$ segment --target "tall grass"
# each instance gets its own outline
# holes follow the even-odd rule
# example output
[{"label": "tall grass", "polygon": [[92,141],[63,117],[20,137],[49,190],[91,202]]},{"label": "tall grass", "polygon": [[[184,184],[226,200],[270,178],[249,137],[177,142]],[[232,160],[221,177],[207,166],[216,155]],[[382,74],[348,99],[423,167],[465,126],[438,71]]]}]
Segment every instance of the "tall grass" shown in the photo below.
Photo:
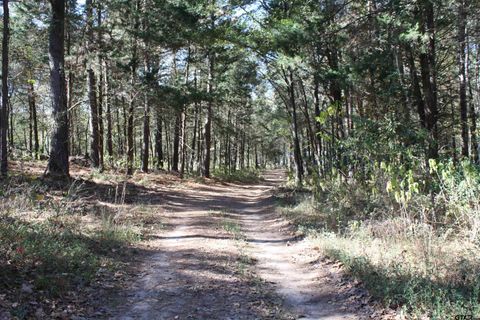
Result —
[{"label": "tall grass", "polygon": [[480,168],[465,161],[456,166],[451,163],[439,163],[432,161],[426,166],[410,167],[398,165],[374,164],[369,172],[361,172],[362,178],[355,175],[346,176],[335,172],[327,179],[315,179],[311,193],[287,190],[281,193],[284,205],[282,212],[296,223],[298,227],[317,241],[326,255],[343,263],[349,272],[363,281],[372,294],[410,318],[423,318],[446,319],[461,315],[480,317]]}]

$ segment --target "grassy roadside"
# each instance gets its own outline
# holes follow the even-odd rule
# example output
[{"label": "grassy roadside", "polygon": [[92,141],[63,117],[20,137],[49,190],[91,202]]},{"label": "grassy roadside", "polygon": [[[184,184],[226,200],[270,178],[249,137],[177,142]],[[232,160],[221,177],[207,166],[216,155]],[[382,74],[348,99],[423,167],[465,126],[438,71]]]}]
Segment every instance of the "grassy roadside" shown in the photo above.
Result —
[{"label": "grassy roadside", "polygon": [[350,195],[333,202],[324,197],[323,201],[314,200],[312,194],[306,191],[298,192],[292,189],[283,189],[277,193],[282,215],[293,222],[297,228],[316,242],[326,256],[342,262],[347,272],[362,281],[371,294],[388,306],[397,309],[402,318],[415,319],[451,319],[461,315],[469,317],[480,317],[480,251],[478,243],[451,231],[435,230],[430,226],[398,217],[394,218],[357,220],[354,216],[338,214],[339,210],[352,204],[345,203]]},{"label": "grassy roadside", "polygon": [[112,183],[100,176],[78,179],[70,183],[60,184],[41,180],[35,176],[13,175],[6,181],[2,182],[0,198],[0,271],[0,317],[20,319],[39,318],[68,318],[72,316],[88,316],[97,311],[97,307],[93,305],[102,290],[111,290],[120,282],[134,251],[134,244],[141,240],[144,229],[144,219],[133,214],[143,208],[123,203],[127,192],[122,183]]}]

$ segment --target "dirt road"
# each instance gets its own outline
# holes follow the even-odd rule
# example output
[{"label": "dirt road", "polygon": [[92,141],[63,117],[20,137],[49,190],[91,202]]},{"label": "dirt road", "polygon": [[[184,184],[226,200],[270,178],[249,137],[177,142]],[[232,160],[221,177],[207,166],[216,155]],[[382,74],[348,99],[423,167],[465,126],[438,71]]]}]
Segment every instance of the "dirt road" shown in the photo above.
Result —
[{"label": "dirt road", "polygon": [[165,189],[148,197],[161,197],[163,211],[161,215],[166,227],[157,231],[147,242],[150,254],[143,256],[136,276],[130,287],[117,298],[119,302],[110,319],[342,319],[355,319],[364,318],[366,314],[346,294],[340,294],[338,276],[321,258],[316,248],[307,240],[297,239],[288,224],[275,213],[275,203],[271,191],[284,179],[281,171],[272,171],[265,175],[265,181],[254,185],[218,184],[206,185],[193,183]]}]

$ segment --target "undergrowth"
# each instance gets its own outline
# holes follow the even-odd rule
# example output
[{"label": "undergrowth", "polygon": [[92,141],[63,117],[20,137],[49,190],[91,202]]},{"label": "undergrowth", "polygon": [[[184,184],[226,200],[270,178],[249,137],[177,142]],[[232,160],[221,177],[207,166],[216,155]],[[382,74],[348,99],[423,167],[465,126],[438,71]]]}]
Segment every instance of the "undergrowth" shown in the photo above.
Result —
[{"label": "undergrowth", "polygon": [[[67,185],[53,185],[48,182],[22,176],[14,176],[1,184],[0,208],[0,291],[12,305],[11,314],[20,319],[31,316],[26,298],[38,304],[34,299],[58,299],[68,292],[76,292],[88,286],[97,279],[99,269],[114,271],[123,264],[115,253],[140,239],[140,230],[133,225],[116,218],[121,214],[121,204],[112,204],[112,208],[102,206],[93,200],[90,191],[85,195],[87,184],[76,181]],[[93,188],[93,192],[102,192],[97,188]]]},{"label": "undergrowth", "polygon": [[448,319],[463,315],[470,317],[480,317],[480,202],[480,170],[467,162],[457,166],[447,163],[430,162],[425,171],[377,164],[367,180],[333,173],[328,179],[313,179],[311,190],[301,191],[289,188],[281,189],[278,194],[282,213],[296,224],[298,228],[317,242],[326,256],[342,262],[348,272],[362,281],[373,296],[384,302],[386,306],[396,308],[405,318],[422,319],[426,317],[433,319]]}]

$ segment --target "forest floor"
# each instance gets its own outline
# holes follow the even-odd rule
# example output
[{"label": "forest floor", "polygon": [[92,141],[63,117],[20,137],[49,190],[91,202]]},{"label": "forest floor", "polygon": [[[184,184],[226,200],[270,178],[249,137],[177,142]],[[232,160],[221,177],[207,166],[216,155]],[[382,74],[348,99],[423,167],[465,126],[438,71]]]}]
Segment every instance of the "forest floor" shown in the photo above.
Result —
[{"label": "forest floor", "polygon": [[361,288],[346,280],[337,264],[323,259],[311,242],[297,236],[287,222],[277,215],[272,192],[283,180],[282,171],[271,171],[264,175],[265,182],[253,185],[225,184],[203,184],[189,183],[158,190],[159,194],[139,196],[137,201],[153,200],[156,195],[163,203],[161,215],[162,223],[166,228],[152,234],[145,243],[147,253],[142,256],[132,283],[117,298],[118,306],[111,315],[111,319],[352,319],[381,316],[369,303],[368,294]]},{"label": "forest floor", "polygon": [[[295,232],[293,226],[278,214],[273,193],[284,180],[283,171],[268,171],[260,182],[253,184],[226,183],[212,180],[206,181],[181,180],[174,176],[162,174],[139,175],[133,180],[123,181],[115,174],[99,176],[79,167],[75,169],[76,179],[93,182],[88,193],[80,192],[73,202],[89,202],[95,205],[83,209],[79,225],[84,229],[95,220],[88,211],[102,212],[102,220],[107,212],[112,216],[111,223],[134,228],[141,235],[137,241],[129,241],[128,246],[114,242],[102,254],[117,262],[112,268],[102,264],[96,271],[90,285],[64,292],[58,298],[47,300],[51,306],[45,305],[44,298],[34,296],[42,290],[24,274],[18,288],[7,287],[7,294],[0,294],[0,319],[21,318],[52,319],[238,319],[389,319],[394,317],[392,312],[382,309],[356,281],[346,276],[341,264],[324,258],[315,243]],[[25,313],[17,311],[24,305]],[[27,170],[36,171],[30,164]],[[95,246],[102,246],[101,241],[97,241]]]}]

